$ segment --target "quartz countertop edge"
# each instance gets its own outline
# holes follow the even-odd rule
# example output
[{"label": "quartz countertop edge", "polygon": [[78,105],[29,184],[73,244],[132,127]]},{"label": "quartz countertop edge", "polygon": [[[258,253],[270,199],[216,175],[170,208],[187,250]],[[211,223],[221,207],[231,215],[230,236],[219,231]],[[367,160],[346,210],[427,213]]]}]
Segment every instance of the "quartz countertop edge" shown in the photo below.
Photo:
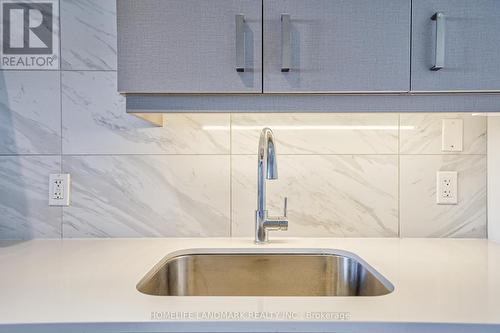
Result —
[{"label": "quartz countertop edge", "polygon": [[[360,332],[500,332],[500,243],[479,239],[356,238],[273,238],[268,245],[255,245],[251,238],[115,238],[111,239],[85,239],[0,241],[0,332],[52,332],[56,331],[89,332],[320,332],[328,331]],[[173,252],[200,248],[207,249],[303,249],[328,249],[352,252],[361,258],[391,282],[395,288],[393,292],[385,296],[359,297],[171,297],[143,295],[134,288],[140,279],[165,256]],[[279,313],[291,313],[293,317],[272,317]],[[347,319],[335,317],[337,313],[348,314]],[[262,318],[262,314],[271,314],[269,318]],[[254,313],[255,319],[247,319]]]}]

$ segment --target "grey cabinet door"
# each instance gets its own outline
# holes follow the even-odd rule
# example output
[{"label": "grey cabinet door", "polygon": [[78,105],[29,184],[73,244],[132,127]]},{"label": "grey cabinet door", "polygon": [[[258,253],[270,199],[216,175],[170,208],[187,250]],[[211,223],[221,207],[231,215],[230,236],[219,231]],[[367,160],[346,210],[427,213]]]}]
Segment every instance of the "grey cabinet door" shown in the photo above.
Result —
[{"label": "grey cabinet door", "polygon": [[[411,66],[412,80],[411,89],[415,91],[484,90],[500,90],[500,0],[419,0],[413,1],[412,12],[412,62]],[[445,38],[443,43],[444,59],[443,69],[431,72],[430,68],[435,64],[437,23],[430,18],[437,12],[443,13],[444,17],[442,25]]]},{"label": "grey cabinet door", "polygon": [[[363,92],[408,91],[410,83],[410,0],[264,0],[264,92]],[[282,62],[290,62],[290,71],[282,72]],[[286,20],[282,20],[282,14],[289,15],[288,28]]]},{"label": "grey cabinet door", "polygon": [[[262,0],[117,0],[118,42],[118,91],[129,93],[253,93],[262,91]],[[237,72],[237,48],[242,49],[243,72]],[[236,15],[244,15],[244,21],[237,35]],[[244,39],[237,45],[236,37]]]}]

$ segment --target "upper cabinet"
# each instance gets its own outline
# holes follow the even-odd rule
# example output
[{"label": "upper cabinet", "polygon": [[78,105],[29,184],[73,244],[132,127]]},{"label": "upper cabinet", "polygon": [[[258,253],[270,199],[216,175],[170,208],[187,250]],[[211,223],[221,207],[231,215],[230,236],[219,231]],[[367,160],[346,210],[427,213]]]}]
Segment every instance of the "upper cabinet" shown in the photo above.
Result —
[{"label": "upper cabinet", "polygon": [[446,92],[453,91],[500,91],[500,0],[238,0],[117,0],[118,26],[118,91],[125,93],[354,93]]},{"label": "upper cabinet", "polygon": [[118,91],[127,93],[262,93],[262,1],[256,0],[117,0],[118,42]]},{"label": "upper cabinet", "polygon": [[500,90],[500,0],[413,0],[413,13],[412,46],[411,91],[449,91]]},{"label": "upper cabinet", "polygon": [[409,90],[410,78],[410,0],[264,0],[264,92],[314,92],[324,93],[333,92],[405,92]]},{"label": "upper cabinet", "polygon": [[[410,0],[156,0],[118,0],[118,89],[124,93],[224,93],[299,92],[404,92],[409,91],[410,9]],[[262,49],[264,53],[264,70],[262,66]]]}]

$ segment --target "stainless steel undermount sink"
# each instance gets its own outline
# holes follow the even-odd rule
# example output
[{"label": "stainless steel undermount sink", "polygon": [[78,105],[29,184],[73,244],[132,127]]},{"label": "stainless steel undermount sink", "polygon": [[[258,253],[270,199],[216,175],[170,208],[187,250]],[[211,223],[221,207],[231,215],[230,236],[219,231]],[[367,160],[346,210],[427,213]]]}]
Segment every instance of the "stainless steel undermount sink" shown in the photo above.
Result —
[{"label": "stainless steel undermount sink", "polygon": [[391,293],[394,289],[393,285],[379,273],[354,254],[342,251],[320,250],[299,250],[275,249],[266,251],[238,249],[206,249],[183,251],[169,255],[159,262],[137,285],[137,289],[144,294],[163,296],[379,296]]}]

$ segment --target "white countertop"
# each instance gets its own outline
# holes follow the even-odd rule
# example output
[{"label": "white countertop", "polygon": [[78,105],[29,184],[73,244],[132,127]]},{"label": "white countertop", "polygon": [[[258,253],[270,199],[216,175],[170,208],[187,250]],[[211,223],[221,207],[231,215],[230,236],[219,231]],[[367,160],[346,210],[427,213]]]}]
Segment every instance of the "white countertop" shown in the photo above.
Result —
[{"label": "white countertop", "polygon": [[[246,331],[250,332],[285,331],[399,332],[404,326],[404,332],[432,331],[441,332],[455,332],[459,323],[461,332],[500,332],[500,245],[486,240],[452,239],[345,239],[324,238],[320,239],[274,239],[269,245],[255,246],[252,240],[239,238],[155,239],[142,239],[36,240],[23,242],[0,242],[0,332],[51,332],[64,330],[79,332],[127,332],[208,331],[215,332]],[[193,248],[258,248],[308,248],[337,249],[355,253],[388,279],[396,287],[392,293],[384,296],[370,297],[169,297],[143,295],[135,289],[136,284],[158,261],[171,252]],[[197,314],[214,312],[249,313],[295,313],[295,319],[234,320],[220,319],[224,323],[192,318]],[[310,312],[328,314],[335,312],[349,313],[349,320],[335,320],[324,318],[309,318]],[[175,318],[152,319],[152,313],[161,313]]]}]

